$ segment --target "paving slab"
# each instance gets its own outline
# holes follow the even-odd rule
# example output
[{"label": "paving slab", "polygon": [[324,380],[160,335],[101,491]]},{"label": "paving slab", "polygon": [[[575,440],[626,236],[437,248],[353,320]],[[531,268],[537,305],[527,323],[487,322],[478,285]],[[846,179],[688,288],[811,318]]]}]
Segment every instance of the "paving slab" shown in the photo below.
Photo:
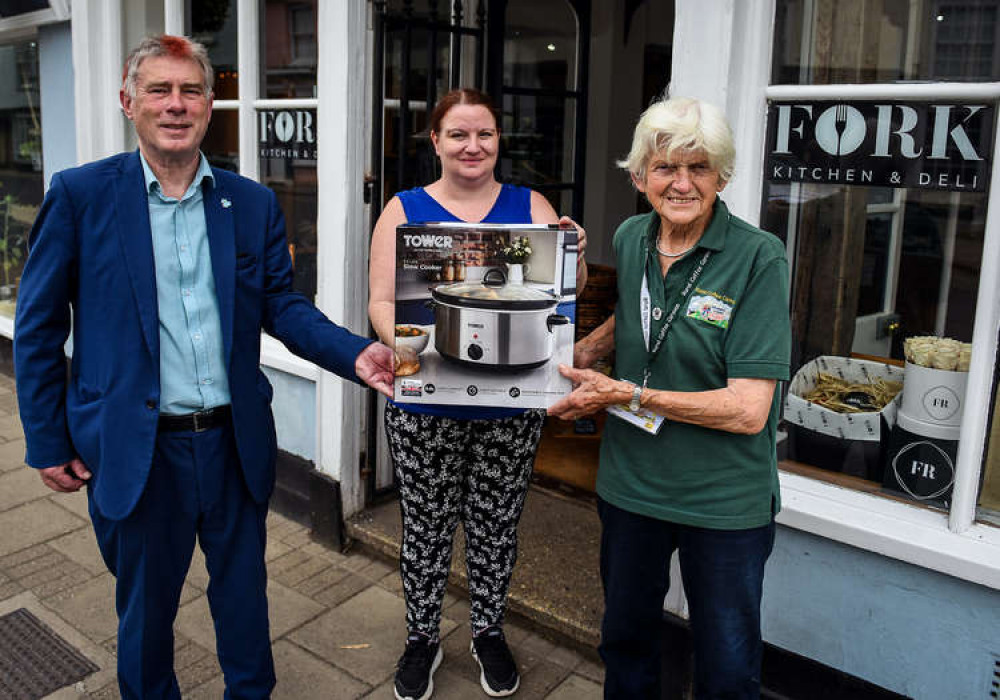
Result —
[{"label": "paving slab", "polygon": [[5,472],[17,470],[22,470],[33,472],[34,470],[24,464],[25,448],[26,450],[24,439],[16,439],[0,444],[0,472]]},{"label": "paving slab", "polygon": [[600,685],[573,673],[547,696],[547,700],[602,700],[603,696],[603,691]]},{"label": "paving slab", "polygon": [[208,588],[209,578],[204,555],[200,547],[196,544],[186,578],[186,583],[204,592]]},{"label": "paving slab", "polygon": [[365,694],[370,690],[371,686],[355,678],[337,667],[325,662],[299,646],[284,640],[280,640],[273,646],[277,683],[271,698],[278,700],[352,700]]},{"label": "paving slab", "polygon": [[118,623],[114,602],[115,578],[109,573],[104,573],[74,588],[44,600],[45,606],[51,609],[67,622],[95,642],[100,643],[116,636]]},{"label": "paving slab", "polygon": [[352,598],[371,585],[370,581],[353,573],[345,572],[344,576],[334,584],[313,595],[314,600],[329,608],[333,608]]},{"label": "paving slab", "polygon": [[[290,639],[319,657],[332,663],[372,686],[378,686],[391,676],[405,643],[405,607],[402,599],[377,586],[371,586],[346,602],[292,633]],[[447,627],[448,632],[454,626],[451,622]]]},{"label": "paving slab", "polygon": [[591,660],[585,660],[582,664],[575,669],[574,673],[579,675],[598,684],[603,685],[605,674],[603,662]]},{"label": "paving slab", "polygon": [[29,502],[0,513],[0,531],[4,534],[0,540],[0,556],[15,552],[30,546],[47,541],[85,526],[86,522],[44,498],[34,502]]},{"label": "paving slab", "polygon": [[5,416],[0,416],[0,437],[7,441],[12,440],[18,440],[23,439],[23,432],[20,420],[17,415],[9,415]]},{"label": "paving slab", "polygon": [[[478,681],[472,682],[445,669],[441,666],[434,676],[433,700],[478,700],[487,697],[481,688]],[[393,679],[389,679],[369,694],[364,696],[364,700],[391,700],[394,696]],[[519,692],[515,697],[520,700],[521,696]]]},{"label": "paving slab", "polygon": [[224,697],[225,687],[224,678],[220,673],[209,681],[195,688],[190,689],[186,696],[190,700],[217,700]]},{"label": "paving slab", "polygon": [[85,488],[78,491],[71,493],[65,493],[49,492],[49,500],[56,505],[69,511],[79,517],[89,525],[91,524],[91,520],[88,508],[88,500]]},{"label": "paving slab", "polygon": [[52,491],[44,484],[36,471],[27,467],[23,467],[0,475],[0,511],[4,511],[30,501],[50,495]]},{"label": "paving slab", "polygon": [[526,669],[522,669],[521,685],[517,697],[521,700],[532,700],[545,698],[569,676],[570,672],[564,667],[544,661],[539,661]]},{"label": "paving slab", "polygon": [[181,669],[174,670],[182,696],[186,696],[191,689],[201,686],[213,679],[221,676],[221,669],[215,654],[211,654]]},{"label": "paving slab", "polygon": [[[270,580],[267,587],[271,640],[276,639],[320,614],[324,607],[307,597]],[[216,640],[207,595],[202,594],[180,607],[175,624],[175,629],[189,639],[207,649],[216,649]]]},{"label": "paving slab", "polygon": [[68,534],[53,540],[48,543],[51,547],[79,565],[90,571],[94,576],[106,571],[106,566],[98,548],[95,534],[91,527],[83,527]]}]

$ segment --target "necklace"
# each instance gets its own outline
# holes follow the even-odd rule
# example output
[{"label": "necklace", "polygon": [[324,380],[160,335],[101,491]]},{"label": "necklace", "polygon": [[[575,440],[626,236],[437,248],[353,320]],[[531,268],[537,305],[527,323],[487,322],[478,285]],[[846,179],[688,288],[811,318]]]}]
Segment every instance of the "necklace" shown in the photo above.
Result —
[{"label": "necklace", "polygon": [[677,258],[683,256],[695,247],[695,243],[683,250],[675,253],[673,252],[666,251],[660,248],[658,238],[654,246],[658,255],[670,258]]}]

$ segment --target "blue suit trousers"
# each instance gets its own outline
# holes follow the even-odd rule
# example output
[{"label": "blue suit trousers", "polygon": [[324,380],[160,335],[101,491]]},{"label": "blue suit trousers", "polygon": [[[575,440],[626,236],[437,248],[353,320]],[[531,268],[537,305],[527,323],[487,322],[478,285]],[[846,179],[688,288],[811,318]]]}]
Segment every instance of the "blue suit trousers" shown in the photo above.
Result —
[{"label": "blue suit trousers", "polygon": [[207,593],[215,628],[217,652],[225,678],[227,699],[269,698],[275,679],[269,636],[264,554],[267,505],[255,502],[247,489],[239,462],[231,426],[200,432],[159,432],[149,479],[136,508],[124,519],[112,520],[102,516],[89,492],[90,513],[104,561],[117,580],[116,603],[118,618],[118,677],[122,699],[180,699],[180,693],[173,667],[173,625],[196,539],[204,552],[210,580]]}]

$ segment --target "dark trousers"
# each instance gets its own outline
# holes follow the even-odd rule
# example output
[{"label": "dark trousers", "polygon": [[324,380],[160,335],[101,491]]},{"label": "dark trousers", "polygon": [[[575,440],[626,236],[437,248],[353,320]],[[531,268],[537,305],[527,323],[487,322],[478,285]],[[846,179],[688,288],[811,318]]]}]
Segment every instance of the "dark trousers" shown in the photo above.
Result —
[{"label": "dark trousers", "polygon": [[683,583],[688,602],[694,654],[695,699],[755,699],[759,697],[762,644],[760,629],[760,604],[765,563],[773,547],[775,523],[749,530],[713,530],[676,524],[629,512],[598,499],[598,509],[602,524],[601,573],[605,598],[605,610],[599,651],[606,665],[605,699],[656,700],[661,699],[662,607],[669,585],[669,562],[674,549],[678,550]]},{"label": "dark trousers", "polygon": [[200,432],[159,433],[148,483],[133,513],[118,522],[101,516],[90,497],[90,511],[101,552],[110,572],[117,577],[116,602],[118,617],[118,677],[122,698],[181,698],[173,667],[173,625],[196,538],[205,554],[210,581],[207,594],[215,626],[217,652],[226,682],[225,698],[268,698],[275,682],[269,635],[264,557],[266,504],[255,504],[243,482],[231,426]]}]

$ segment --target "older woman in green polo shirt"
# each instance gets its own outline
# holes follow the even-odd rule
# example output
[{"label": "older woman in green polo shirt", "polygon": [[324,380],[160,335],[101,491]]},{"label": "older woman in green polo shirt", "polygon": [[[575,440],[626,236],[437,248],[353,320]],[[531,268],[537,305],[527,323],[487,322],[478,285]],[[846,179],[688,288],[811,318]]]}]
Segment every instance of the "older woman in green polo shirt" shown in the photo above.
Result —
[{"label": "older woman in green polo shirt", "polygon": [[[695,99],[675,98],[654,103],[640,118],[628,158],[621,163],[654,210],[625,220],[614,236],[618,275],[618,303],[614,316],[576,345],[576,369],[561,367],[577,388],[548,412],[566,420],[608,409],[597,483],[602,530],[601,570],[606,606],[600,651],[606,665],[605,698],[660,698],[660,622],[672,551],[678,550],[695,649],[695,698],[758,698],[761,658],[760,607],[764,566],[774,544],[774,516],[780,507],[775,447],[780,395],[776,385],[789,374],[788,267],[782,242],[731,214],[718,196],[733,174],[735,150],[730,127],[719,109]],[[616,359],[612,378],[586,368],[614,350]]]}]

